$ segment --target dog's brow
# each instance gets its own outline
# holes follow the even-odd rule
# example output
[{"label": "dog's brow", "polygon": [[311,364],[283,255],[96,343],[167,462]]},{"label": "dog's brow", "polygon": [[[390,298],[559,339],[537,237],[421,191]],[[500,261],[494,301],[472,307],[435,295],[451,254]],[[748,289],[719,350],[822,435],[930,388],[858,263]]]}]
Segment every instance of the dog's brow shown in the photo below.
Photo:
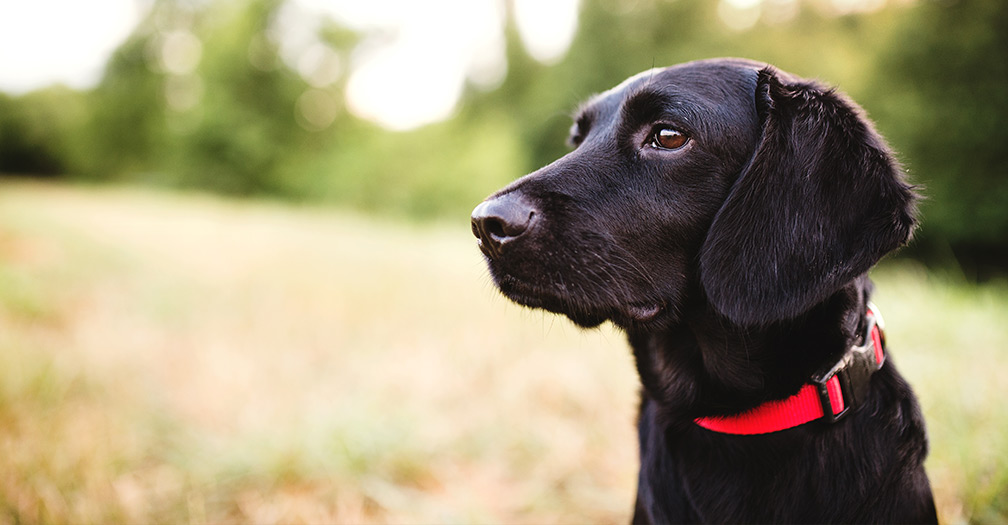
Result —
[{"label": "dog's brow", "polygon": [[580,105],[572,115],[574,123],[570,133],[566,141],[568,145],[574,147],[583,140],[588,131],[592,126],[597,116],[598,111],[596,106],[589,101]]},{"label": "dog's brow", "polygon": [[671,97],[664,93],[647,86],[629,95],[621,107],[621,121],[630,124],[634,124],[650,120],[655,120],[668,112],[668,108],[674,105]]},{"label": "dog's brow", "polygon": [[595,119],[597,113],[597,109],[593,103],[593,101],[589,101],[581,104],[572,114],[572,118],[576,125],[585,127],[589,126]]}]

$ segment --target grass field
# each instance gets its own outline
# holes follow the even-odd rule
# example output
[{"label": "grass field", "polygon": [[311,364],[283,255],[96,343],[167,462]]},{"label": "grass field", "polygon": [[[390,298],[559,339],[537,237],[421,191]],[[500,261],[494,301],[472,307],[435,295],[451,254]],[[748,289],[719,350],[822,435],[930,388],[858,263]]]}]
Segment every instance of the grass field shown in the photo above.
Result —
[{"label": "grass field", "polygon": [[[622,523],[628,521],[636,483],[636,448],[633,425],[638,384],[624,338],[614,330],[580,331],[564,320],[511,305],[493,290],[463,216],[457,224],[416,226],[264,202],[253,203],[123,189],[89,189],[7,182],[0,184],[0,522],[145,523]],[[936,276],[906,264],[875,271],[893,355],[920,395],[933,440],[928,466],[944,522],[1008,523],[1008,331],[1008,285],[966,286],[952,275]]]}]

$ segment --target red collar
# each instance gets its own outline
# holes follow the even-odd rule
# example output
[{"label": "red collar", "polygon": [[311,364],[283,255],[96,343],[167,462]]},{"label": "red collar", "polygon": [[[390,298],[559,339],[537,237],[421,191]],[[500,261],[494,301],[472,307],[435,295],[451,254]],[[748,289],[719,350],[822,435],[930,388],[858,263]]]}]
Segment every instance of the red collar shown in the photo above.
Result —
[{"label": "red collar", "polygon": [[863,345],[850,347],[839,360],[815,374],[811,382],[804,385],[797,394],[782,400],[769,401],[739,415],[702,417],[695,420],[698,425],[709,430],[726,434],[749,435],[769,433],[792,428],[819,419],[834,422],[846,415],[857,403],[864,401],[871,375],[881,367],[885,361],[883,321],[875,306],[869,302],[866,320],[867,325]]}]

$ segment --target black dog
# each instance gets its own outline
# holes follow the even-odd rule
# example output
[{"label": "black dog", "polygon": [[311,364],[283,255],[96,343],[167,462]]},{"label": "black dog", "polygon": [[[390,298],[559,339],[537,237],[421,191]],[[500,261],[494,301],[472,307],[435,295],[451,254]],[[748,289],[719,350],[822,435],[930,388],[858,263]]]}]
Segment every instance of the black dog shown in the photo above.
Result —
[{"label": "black dog", "polygon": [[639,423],[641,466],[634,522],[936,522],[931,487],[922,466],[927,450],[924,422],[912,391],[884,355],[877,314],[868,305],[871,284],[865,274],[878,259],[907,241],[915,225],[915,196],[886,145],[855,104],[834,91],[756,63],[732,58],[696,62],[645,72],[592,99],[579,111],[570,140],[575,149],[559,160],[519,180],[482,203],[473,211],[472,225],[495,282],[506,296],[521,304],[564,314],[586,328],[610,319],[628,333],[643,386]]}]

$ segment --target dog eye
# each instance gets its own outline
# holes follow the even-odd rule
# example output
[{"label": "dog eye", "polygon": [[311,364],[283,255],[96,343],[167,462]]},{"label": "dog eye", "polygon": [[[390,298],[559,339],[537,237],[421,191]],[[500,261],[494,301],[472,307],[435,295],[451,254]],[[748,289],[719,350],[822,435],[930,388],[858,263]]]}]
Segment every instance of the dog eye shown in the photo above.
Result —
[{"label": "dog eye", "polygon": [[674,150],[682,148],[689,141],[689,137],[680,131],[670,127],[660,127],[655,129],[650,138],[649,145],[654,148],[670,150]]}]

